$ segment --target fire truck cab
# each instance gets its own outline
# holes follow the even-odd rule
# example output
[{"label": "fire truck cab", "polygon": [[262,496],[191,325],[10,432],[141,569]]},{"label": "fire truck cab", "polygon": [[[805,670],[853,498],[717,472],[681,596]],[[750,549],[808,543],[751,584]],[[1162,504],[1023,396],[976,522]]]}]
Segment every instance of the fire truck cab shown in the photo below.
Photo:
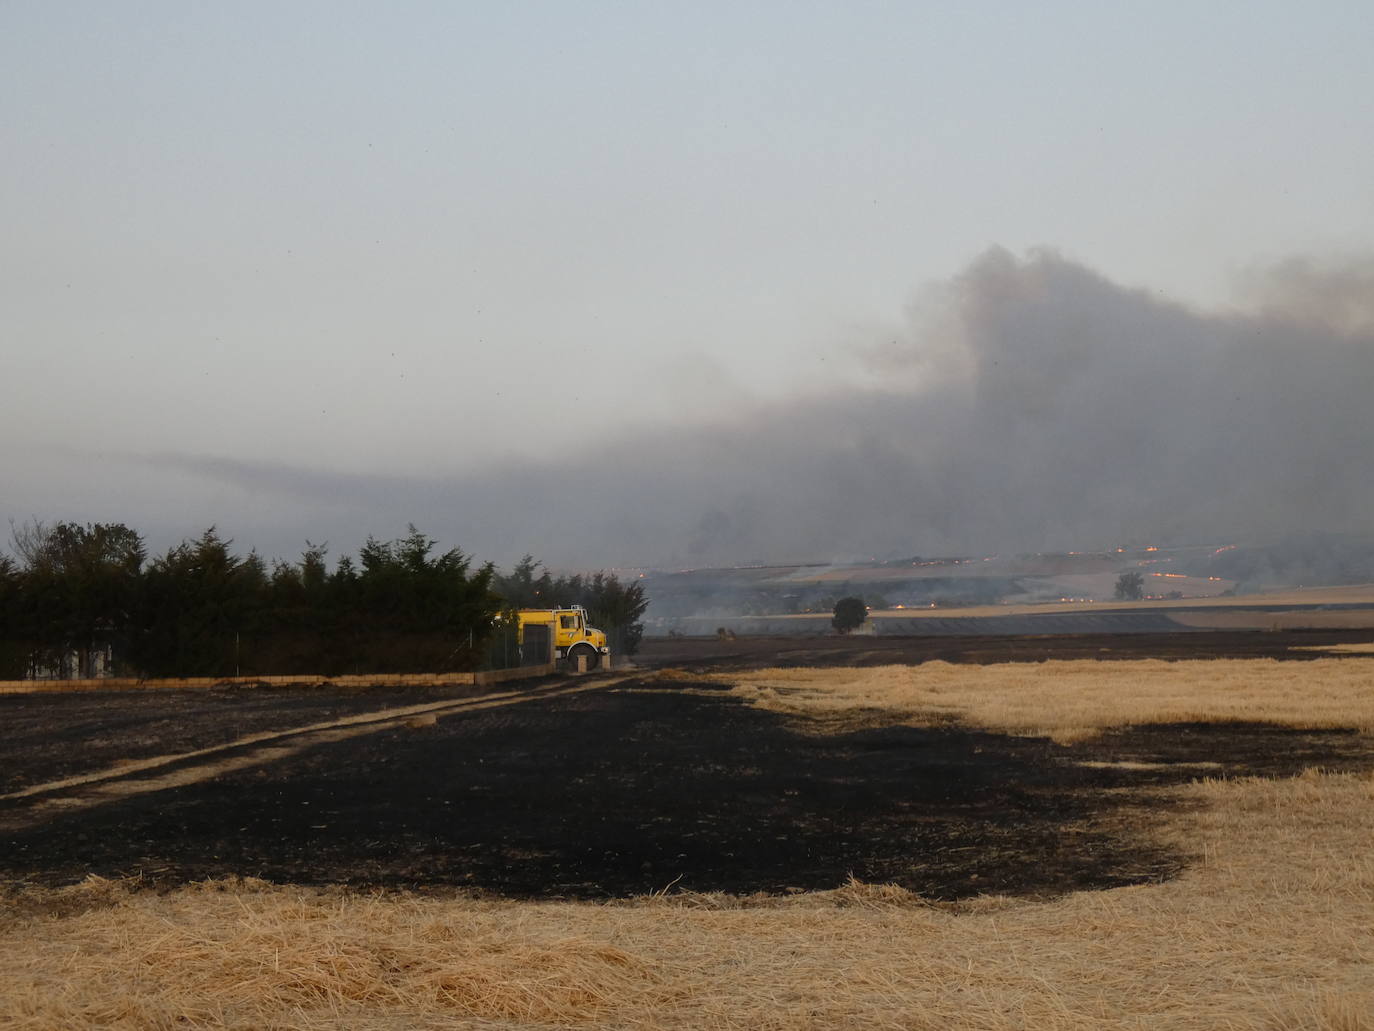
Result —
[{"label": "fire truck cab", "polygon": [[522,660],[527,661],[532,657],[525,655],[526,649],[550,648],[553,658],[567,662],[570,668],[577,669],[581,660],[585,660],[584,668],[589,672],[605,662],[609,666],[609,649],[605,632],[589,626],[585,610],[581,605],[567,608],[551,609],[518,609],[519,626],[517,639],[522,653]]}]

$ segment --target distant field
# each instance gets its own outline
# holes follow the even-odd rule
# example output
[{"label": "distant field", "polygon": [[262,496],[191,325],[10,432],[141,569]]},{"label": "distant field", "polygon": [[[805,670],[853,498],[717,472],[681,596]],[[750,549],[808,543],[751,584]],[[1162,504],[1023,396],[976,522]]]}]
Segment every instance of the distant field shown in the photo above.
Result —
[{"label": "distant field", "polygon": [[1238,630],[1352,629],[1374,627],[1374,607],[1336,610],[1312,609],[1248,611],[1238,610],[1184,611],[1171,614],[1173,620],[1183,626],[1201,629]]},{"label": "distant field", "polygon": [[[1188,598],[1167,600],[1066,602],[945,607],[911,607],[871,610],[868,630],[882,635],[1007,634],[1088,634],[1201,630],[1374,629],[1374,584],[1349,587],[1319,588],[1229,597]],[[762,634],[827,631],[831,622],[828,610],[807,613],[749,616],[690,617],[678,621],[690,633],[703,634],[723,624],[741,633]]]},{"label": "distant field", "polygon": [[[734,638],[710,632],[695,636],[645,637],[636,660],[648,668],[677,667],[699,671],[757,669],[776,667],[865,667],[920,664],[935,660],[958,664],[995,664],[1077,660],[1122,661],[1130,660],[1315,659],[1323,649],[1347,645],[1367,645],[1374,642],[1374,628],[1338,629],[1294,629],[1276,633],[1242,630],[1182,630],[1162,616],[1157,619],[1172,629],[1160,633],[1060,632],[1022,634],[981,632],[956,635],[916,632],[929,625],[891,621],[874,634],[836,635],[827,624],[778,624],[765,634],[738,633]],[[1093,617],[1049,616],[1046,622],[1093,621]],[[1036,617],[1021,617],[1019,622],[1037,627]]]},{"label": "distant field", "polygon": [[1113,611],[1137,612],[1166,611],[1177,616],[1179,610],[1260,607],[1269,609],[1292,605],[1366,605],[1374,608],[1374,583],[1340,587],[1327,587],[1249,594],[1240,596],[1138,601],[1057,602],[1037,604],[873,610],[869,615],[874,619],[977,617]]}]

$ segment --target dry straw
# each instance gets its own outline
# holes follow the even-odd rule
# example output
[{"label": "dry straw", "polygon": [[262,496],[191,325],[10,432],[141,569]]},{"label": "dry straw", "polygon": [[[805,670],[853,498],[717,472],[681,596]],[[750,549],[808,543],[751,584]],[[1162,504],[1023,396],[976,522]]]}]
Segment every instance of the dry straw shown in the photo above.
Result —
[{"label": "dry straw", "polygon": [[499,1027],[737,1028],[882,1027],[948,1029],[1245,1029],[1249,1031],[1363,1031],[1374,1028],[1374,785],[1368,776],[1312,774],[1284,781],[1200,782],[1183,793],[1198,805],[1173,818],[1166,833],[1199,859],[1174,883],[1079,894],[1051,903],[988,898],[957,906],[930,906],[900,889],[852,885],[835,892],[787,899],[743,900],[714,896],[656,897],[618,906],[359,896],[246,883],[216,883],[160,895],[95,880],[53,896],[13,898],[0,947],[0,1026],[27,1028],[378,1028]]},{"label": "dry straw", "polygon": [[[1151,830],[1195,858],[1185,874],[1169,883],[1076,894],[1053,902],[984,898],[957,905],[931,905],[899,888],[850,884],[828,893],[764,899],[672,894],[608,905],[355,894],[223,881],[160,894],[95,879],[64,891],[11,893],[0,910],[0,1027],[43,1029],[231,1027],[245,1029],[553,1028],[904,1028],[949,1031],[1143,1031],[1374,1031],[1374,778],[1313,772],[1287,780],[1201,781],[1157,798],[1168,814]],[[1076,732],[1105,725],[1112,711],[1156,718],[1181,706],[1188,718],[1290,718],[1283,691],[1262,676],[1239,676],[1249,694],[1215,669],[1188,686],[1147,663],[1080,672],[1063,680],[1062,714],[1038,723]],[[1029,728],[1018,690],[1053,701],[1053,692],[1037,681],[1019,689],[972,666],[939,671],[939,712]],[[1344,669],[1293,662],[1291,687],[1353,723],[1368,719],[1345,675],[1367,667],[1352,659]],[[799,671],[762,675],[745,689],[803,709],[829,697]],[[861,671],[838,676],[853,693],[861,673],[883,690],[878,703],[911,714],[915,687],[889,671]],[[1143,682],[1149,702],[1107,697]]]},{"label": "dry straw", "polygon": [[754,706],[809,715],[862,713],[924,725],[951,720],[1022,735],[1050,736],[1064,743],[1091,737],[1108,728],[1149,723],[1260,721],[1307,729],[1348,728],[1374,732],[1374,663],[1354,657],[1282,662],[1275,659],[1162,661],[1055,661],[974,666],[932,662],[912,666],[836,669],[778,669],[717,675]]}]

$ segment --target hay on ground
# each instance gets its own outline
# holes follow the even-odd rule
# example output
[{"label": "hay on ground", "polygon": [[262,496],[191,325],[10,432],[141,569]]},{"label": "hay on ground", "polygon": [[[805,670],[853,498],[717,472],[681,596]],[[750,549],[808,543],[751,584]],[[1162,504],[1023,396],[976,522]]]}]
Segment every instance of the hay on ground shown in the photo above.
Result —
[{"label": "hay on ground", "polygon": [[714,896],[655,897],[628,904],[537,903],[360,895],[242,882],[213,882],[162,895],[96,880],[53,894],[9,897],[0,936],[0,1026],[39,1029],[215,1027],[262,1028],[616,1027],[638,1029],[868,1027],[963,1029],[1164,1029],[1168,1031],[1370,1031],[1374,1018],[1374,778],[1314,773],[1287,780],[1201,781],[1183,790],[1184,801],[1200,803],[1173,817],[1167,833],[1198,859],[1176,882],[1074,895],[1052,903],[993,898],[931,906],[899,888],[850,884],[830,893],[753,901]]},{"label": "hay on ground", "polygon": [[733,685],[735,694],[762,708],[811,715],[861,713],[923,726],[954,720],[982,728],[1023,735],[1048,736],[1062,743],[1093,737],[1108,728],[1153,723],[1212,722],[1264,722],[1304,729],[1353,729],[1374,733],[1374,664],[1354,657],[1282,662],[1274,659],[1097,662],[1072,660],[970,666],[934,661],[915,666],[778,669],[713,675],[715,679]]}]

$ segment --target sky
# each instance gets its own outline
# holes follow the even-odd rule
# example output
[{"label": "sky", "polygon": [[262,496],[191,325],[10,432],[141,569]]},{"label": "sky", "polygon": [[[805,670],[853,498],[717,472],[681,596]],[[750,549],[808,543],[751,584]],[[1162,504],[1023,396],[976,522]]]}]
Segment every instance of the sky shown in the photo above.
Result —
[{"label": "sky", "polygon": [[0,518],[128,522],[158,551],[212,523],[241,547],[284,558],[325,539],[336,555],[415,523],[445,545],[506,564],[529,551],[567,569],[1105,545],[1124,537],[1211,538],[1315,528],[1368,531],[1371,426],[1360,392],[1374,382],[1374,63],[1374,7],[1363,3],[693,3],[0,3]]}]

